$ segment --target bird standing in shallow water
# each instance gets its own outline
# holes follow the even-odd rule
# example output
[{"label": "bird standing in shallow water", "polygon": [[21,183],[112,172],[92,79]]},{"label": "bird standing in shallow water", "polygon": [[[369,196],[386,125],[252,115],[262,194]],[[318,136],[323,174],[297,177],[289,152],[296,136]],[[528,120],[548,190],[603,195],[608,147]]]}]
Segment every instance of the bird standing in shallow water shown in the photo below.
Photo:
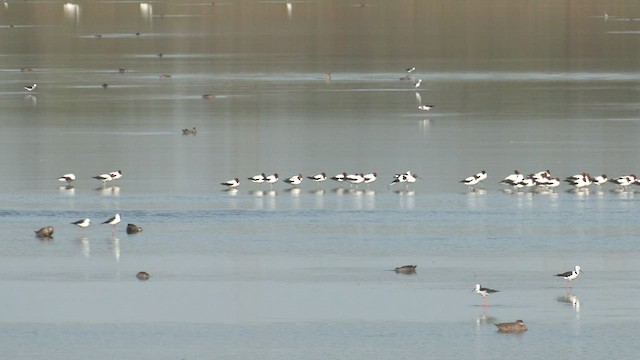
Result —
[{"label": "bird standing in shallow water", "polygon": [[119,214],[118,213],[114,215],[114,216],[107,220],[101,223],[103,224],[107,224],[112,225],[112,236],[115,236],[115,226],[119,223],[121,222],[121,218]]},{"label": "bird standing in shallow water", "polygon": [[477,283],[472,291],[479,295],[483,297],[483,305],[488,305],[488,301],[487,296],[490,294],[495,293],[500,291],[498,290],[491,289],[489,288],[481,287],[481,285]]},{"label": "bird standing in shallow water", "polygon": [[88,218],[86,218],[70,223],[77,226],[81,228],[86,228],[90,225],[90,221],[92,221]]},{"label": "bird standing in shallow water", "polygon": [[31,85],[27,85],[23,87],[25,91],[32,92],[37,86],[37,84],[35,83]]},{"label": "bird standing in shallow water", "polygon": [[567,285],[571,286],[570,285],[572,280],[576,279],[581,272],[582,272],[580,266],[576,265],[572,271],[568,271],[563,273],[556,274],[555,276],[562,277],[566,280],[567,280]]}]

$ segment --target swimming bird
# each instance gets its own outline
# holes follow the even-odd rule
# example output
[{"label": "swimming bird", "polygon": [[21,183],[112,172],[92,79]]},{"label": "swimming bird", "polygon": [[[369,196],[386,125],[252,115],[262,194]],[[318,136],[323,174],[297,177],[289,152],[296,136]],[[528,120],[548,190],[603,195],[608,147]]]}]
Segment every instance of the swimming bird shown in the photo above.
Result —
[{"label": "swimming bird", "polygon": [[71,173],[67,173],[69,174],[65,174],[58,178],[58,181],[66,183],[68,185],[70,185],[71,182],[75,181],[76,177],[75,174]]},{"label": "swimming bird", "polygon": [[26,91],[30,92],[34,91],[37,86],[37,84],[35,83],[31,85],[27,85],[23,87]]},{"label": "swimming bird", "polygon": [[112,225],[112,235],[115,235],[115,226],[119,223],[121,222],[121,218],[118,212],[114,216],[107,220],[101,223],[103,224],[107,224]]},{"label": "swimming bird", "polygon": [[417,265],[403,265],[405,266],[396,267],[394,271],[397,273],[408,274],[415,274]]},{"label": "swimming bird", "polygon": [[487,297],[490,294],[495,293],[500,291],[498,290],[491,289],[489,288],[481,287],[481,285],[477,283],[472,291],[481,296],[482,296],[483,300],[483,304],[486,305],[488,300]]},{"label": "swimming bird", "polygon": [[498,328],[498,332],[505,333],[521,333],[527,331],[527,328],[523,320],[516,320],[515,322],[499,323],[498,323],[494,325]]},{"label": "swimming bird", "polygon": [[567,280],[567,284],[570,284],[571,281],[577,278],[580,273],[582,272],[580,266],[576,265],[573,270],[562,273],[556,274],[555,276],[561,277]]},{"label": "swimming bird", "polygon": [[140,232],[143,231],[143,228],[137,225],[130,223],[128,225],[127,223],[126,232],[128,234],[135,234]]},{"label": "swimming bird", "polygon": [[188,128],[182,130],[183,135],[195,135],[197,134],[197,130],[196,127],[192,127],[192,129],[188,129]]},{"label": "swimming bird", "polygon": [[40,230],[35,231],[35,235],[37,238],[44,239],[50,239],[54,238],[52,236],[54,232],[54,228],[51,226],[47,226],[39,229]]},{"label": "swimming bird", "polygon": [[88,218],[86,218],[70,223],[82,228],[86,228],[90,225],[90,221],[92,221]]},{"label": "swimming bird", "polygon": [[240,185],[239,178],[235,178],[221,183],[220,184],[228,187],[229,189],[238,187]]},{"label": "swimming bird", "polygon": [[297,174],[299,175],[292,176],[287,179],[284,180],[284,182],[294,186],[300,185],[302,181],[305,178],[301,175],[303,174]]},{"label": "swimming bird", "polygon": [[146,272],[142,271],[141,271],[136,274],[136,278],[142,281],[147,280],[150,278],[150,274]]},{"label": "swimming bird", "polygon": [[425,111],[429,111],[435,107],[434,105],[422,105],[418,106],[418,109],[421,110]]}]

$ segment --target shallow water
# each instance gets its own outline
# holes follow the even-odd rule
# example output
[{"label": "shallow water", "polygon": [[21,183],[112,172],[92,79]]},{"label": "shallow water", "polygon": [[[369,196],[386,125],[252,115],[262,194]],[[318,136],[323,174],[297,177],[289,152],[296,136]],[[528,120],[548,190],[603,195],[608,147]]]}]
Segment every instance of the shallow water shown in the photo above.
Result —
[{"label": "shallow water", "polygon": [[[573,192],[566,184],[551,192],[512,191],[497,183],[516,168],[527,174],[546,169],[561,178],[585,171],[615,176],[637,172],[638,94],[637,5],[631,1],[538,2],[534,5],[501,3],[374,2],[361,6],[340,1],[191,3],[79,2],[77,7],[48,1],[8,2],[0,11],[0,160],[4,170],[0,175],[0,283],[6,295],[0,306],[0,347],[5,357],[37,359],[155,359],[412,358],[418,357],[491,359],[518,353],[518,358],[632,358],[638,329],[637,280],[639,261],[636,189],[622,191],[611,184]],[[259,173],[307,176],[324,171],[329,174],[376,171],[379,179],[369,186],[349,187],[329,180],[320,186],[307,180],[300,186],[253,184],[247,178]],[[522,335],[497,334],[493,323],[524,319],[530,330]],[[490,178],[473,192],[458,181],[484,168]],[[394,174],[412,170],[420,179],[409,187],[389,186]],[[555,275],[576,265],[585,270],[570,288]],[[476,282],[501,291],[490,296],[488,307],[471,290]],[[104,186],[90,176],[121,169],[124,178]],[[409,65],[418,67],[411,77],[424,79],[420,89],[400,79]],[[56,227],[52,240],[35,239],[33,231],[48,224]],[[55,178],[72,171],[79,179],[68,189]],[[416,275],[395,274],[394,267],[417,263]],[[101,223],[118,211],[124,221],[114,229]],[[238,176],[242,184],[229,192],[218,183]],[[69,223],[88,216],[94,223],[85,230]],[[126,223],[142,225],[143,233],[126,235]],[[143,270],[151,273],[151,280],[140,283],[134,275]],[[183,136],[180,130],[196,126],[197,136]],[[26,93],[21,86],[37,82],[36,92]],[[436,104],[429,113],[417,110],[419,104]]]}]

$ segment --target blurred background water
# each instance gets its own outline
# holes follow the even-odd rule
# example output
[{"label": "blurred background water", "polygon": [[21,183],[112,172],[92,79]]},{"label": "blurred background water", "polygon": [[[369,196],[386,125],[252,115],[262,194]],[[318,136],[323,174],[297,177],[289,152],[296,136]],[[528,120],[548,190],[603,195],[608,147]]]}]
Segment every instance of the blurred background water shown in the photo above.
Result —
[{"label": "blurred background water", "polygon": [[[525,174],[548,169],[561,178],[586,171],[611,177],[638,172],[640,5],[634,1],[396,1],[246,1],[219,2],[47,1],[6,1],[0,8],[0,162],[4,168],[0,176],[0,283],[6,295],[0,303],[0,350],[4,357],[38,359],[153,359],[413,358],[417,357],[490,359],[517,354],[521,358],[633,358],[638,327],[638,228],[634,187],[624,192],[611,184],[575,192],[567,185],[545,192],[507,190],[498,182],[517,168]],[[289,175],[377,172],[377,182],[356,188],[329,180],[319,186],[306,179],[300,186],[253,184],[247,178],[260,173]],[[522,335],[497,334],[493,323],[524,319],[530,330]],[[490,178],[473,192],[458,181],[484,169]],[[477,282],[499,290],[485,307],[471,290]],[[569,288],[555,275],[577,265],[586,271]],[[409,170],[420,176],[409,188],[390,184],[394,174]],[[122,169],[124,178],[103,185],[91,176]],[[47,224],[56,227],[52,241],[35,239],[33,231]],[[69,187],[61,186],[55,178],[72,171],[79,178]],[[417,263],[416,275],[395,274],[394,267]],[[117,212],[124,220],[114,230],[102,223]],[[75,228],[70,222],[89,217],[94,222],[88,229]],[[145,231],[134,235],[125,234],[126,223],[140,224]],[[242,184],[230,192],[219,183],[237,177]],[[149,271],[152,279],[140,283],[134,276],[139,271]],[[436,105],[430,112],[418,110],[424,104]],[[29,93],[22,86],[36,83],[36,89]],[[196,136],[181,133],[196,126]]]}]

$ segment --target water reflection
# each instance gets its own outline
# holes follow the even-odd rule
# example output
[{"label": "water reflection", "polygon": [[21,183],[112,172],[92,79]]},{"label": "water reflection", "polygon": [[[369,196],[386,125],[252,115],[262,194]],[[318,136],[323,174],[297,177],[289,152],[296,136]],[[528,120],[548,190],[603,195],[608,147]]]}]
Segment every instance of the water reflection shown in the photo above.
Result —
[{"label": "water reflection", "polygon": [[143,19],[151,21],[153,14],[153,12],[152,5],[148,3],[140,3],[140,10],[141,16]]},{"label": "water reflection", "polygon": [[75,190],[74,186],[70,185],[65,185],[67,186],[59,186],[59,188],[58,189],[60,194],[65,195],[70,195],[70,196],[75,194]]},{"label": "water reflection", "polygon": [[112,250],[116,261],[119,262],[121,253],[120,242],[120,240],[114,236],[111,239]]},{"label": "water reflection", "polygon": [[82,236],[77,239],[81,246],[82,254],[87,258],[91,257],[90,256],[90,243],[88,237],[84,236]]},{"label": "water reflection", "polygon": [[69,3],[65,3],[63,6],[63,10],[65,18],[72,20],[75,25],[77,25],[79,21],[80,12],[80,8],[78,4]]},{"label": "water reflection", "polygon": [[117,185],[112,185],[114,186],[102,186],[95,189],[97,191],[103,196],[118,196],[120,193],[121,188]]}]

